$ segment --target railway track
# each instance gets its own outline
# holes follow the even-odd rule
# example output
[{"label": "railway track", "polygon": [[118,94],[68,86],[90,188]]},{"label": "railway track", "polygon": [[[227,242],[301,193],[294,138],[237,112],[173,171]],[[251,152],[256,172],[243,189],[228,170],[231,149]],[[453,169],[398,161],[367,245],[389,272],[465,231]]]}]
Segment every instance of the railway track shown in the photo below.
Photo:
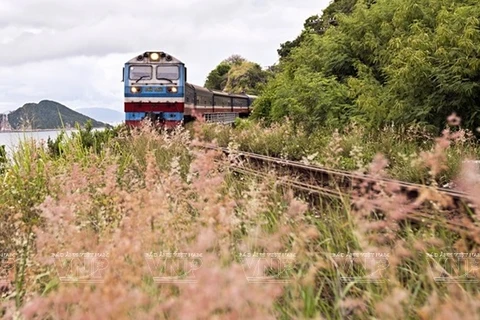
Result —
[{"label": "railway track", "polygon": [[[268,178],[273,170],[279,177],[277,183],[293,188],[309,195],[334,198],[344,198],[348,197],[353,204],[360,204],[363,200],[368,199],[373,203],[372,208],[379,211],[385,210],[384,206],[375,203],[375,198],[382,199],[395,196],[402,197],[405,210],[404,219],[417,222],[421,224],[438,225],[460,234],[469,236],[478,232],[480,225],[474,215],[476,208],[471,205],[472,196],[460,191],[406,182],[373,175],[356,173],[340,170],[305,164],[301,162],[288,160],[242,151],[232,151],[228,149],[211,146],[203,146],[203,148],[221,152],[230,159],[230,169],[240,174],[247,174],[256,176],[260,178]],[[473,225],[476,230],[471,230]]]}]

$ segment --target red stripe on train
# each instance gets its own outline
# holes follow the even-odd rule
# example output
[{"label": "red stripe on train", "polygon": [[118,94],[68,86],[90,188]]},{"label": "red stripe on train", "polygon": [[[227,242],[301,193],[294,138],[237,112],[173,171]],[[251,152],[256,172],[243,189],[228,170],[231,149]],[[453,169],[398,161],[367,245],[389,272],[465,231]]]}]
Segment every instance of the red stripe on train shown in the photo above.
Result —
[{"label": "red stripe on train", "polygon": [[124,106],[125,112],[156,112],[154,111],[163,112],[184,112],[184,102],[167,103],[169,102],[163,103],[159,103],[147,102],[143,103],[139,102],[125,102]]},{"label": "red stripe on train", "polygon": [[[180,121],[164,121],[158,124],[158,125],[162,127],[162,128],[171,129],[181,125],[183,123]],[[125,122],[127,126],[132,127],[141,127],[142,125],[142,121],[130,120],[128,120]]]}]

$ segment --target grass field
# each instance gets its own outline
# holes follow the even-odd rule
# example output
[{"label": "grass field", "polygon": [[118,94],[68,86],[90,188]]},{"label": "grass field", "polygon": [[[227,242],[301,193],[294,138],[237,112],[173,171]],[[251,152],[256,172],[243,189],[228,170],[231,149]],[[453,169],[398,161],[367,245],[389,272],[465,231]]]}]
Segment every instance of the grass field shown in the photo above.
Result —
[{"label": "grass field", "polygon": [[[439,226],[413,225],[398,220],[404,217],[402,200],[384,195],[364,197],[365,201],[354,210],[347,198],[324,202],[314,208],[290,190],[281,188],[275,175],[263,180],[248,176],[238,176],[229,171],[227,161],[214,151],[205,151],[194,146],[213,141],[229,147],[299,159],[331,166],[437,184],[455,181],[458,187],[475,197],[480,190],[478,169],[461,165],[463,159],[478,156],[478,148],[469,134],[452,127],[437,139],[422,130],[406,129],[403,134],[387,129],[375,135],[364,133],[360,127],[349,128],[346,132],[308,137],[288,124],[267,128],[246,121],[235,128],[201,125],[168,133],[158,133],[147,127],[130,134],[120,129],[95,134],[87,130],[47,145],[26,141],[3,167],[0,196],[0,285],[2,294],[0,312],[3,318],[36,319],[175,319],[180,318],[205,319],[478,319],[480,315],[478,217],[473,214],[466,224],[474,237],[463,238]],[[379,220],[368,205],[374,202],[382,206],[385,217]]]}]

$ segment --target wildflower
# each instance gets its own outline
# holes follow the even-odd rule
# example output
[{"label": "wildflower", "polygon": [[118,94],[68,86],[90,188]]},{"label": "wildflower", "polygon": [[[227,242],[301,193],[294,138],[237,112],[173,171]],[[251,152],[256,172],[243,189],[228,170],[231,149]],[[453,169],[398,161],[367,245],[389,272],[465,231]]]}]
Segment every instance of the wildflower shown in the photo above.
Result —
[{"label": "wildflower", "polygon": [[378,316],[379,316],[383,319],[403,319],[405,314],[404,311],[405,310],[403,305],[406,301],[408,299],[409,295],[407,291],[400,288],[394,288],[391,294],[386,297],[383,301],[376,303],[375,308]]},{"label": "wildflower", "polygon": [[448,124],[452,126],[459,126],[461,121],[461,118],[457,116],[458,115],[454,112],[447,118]]}]

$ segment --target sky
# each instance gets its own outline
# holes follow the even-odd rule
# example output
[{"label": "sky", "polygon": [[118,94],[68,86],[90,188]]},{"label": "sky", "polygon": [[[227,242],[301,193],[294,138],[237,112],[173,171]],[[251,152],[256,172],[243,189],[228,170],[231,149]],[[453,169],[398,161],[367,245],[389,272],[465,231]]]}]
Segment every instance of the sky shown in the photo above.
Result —
[{"label": "sky", "polygon": [[329,4],[330,0],[156,0],[127,1],[123,0],[0,0],[0,112],[12,111],[29,102],[38,102],[45,99],[59,102],[73,109],[91,107],[104,107],[123,112],[123,95],[122,70],[125,62],[146,51],[164,51],[183,61],[188,69],[188,81],[202,86],[209,72],[223,60],[234,54],[238,54],[265,67],[275,64],[278,60],[277,50],[282,42],[294,39],[301,31],[306,18],[319,13]]}]

